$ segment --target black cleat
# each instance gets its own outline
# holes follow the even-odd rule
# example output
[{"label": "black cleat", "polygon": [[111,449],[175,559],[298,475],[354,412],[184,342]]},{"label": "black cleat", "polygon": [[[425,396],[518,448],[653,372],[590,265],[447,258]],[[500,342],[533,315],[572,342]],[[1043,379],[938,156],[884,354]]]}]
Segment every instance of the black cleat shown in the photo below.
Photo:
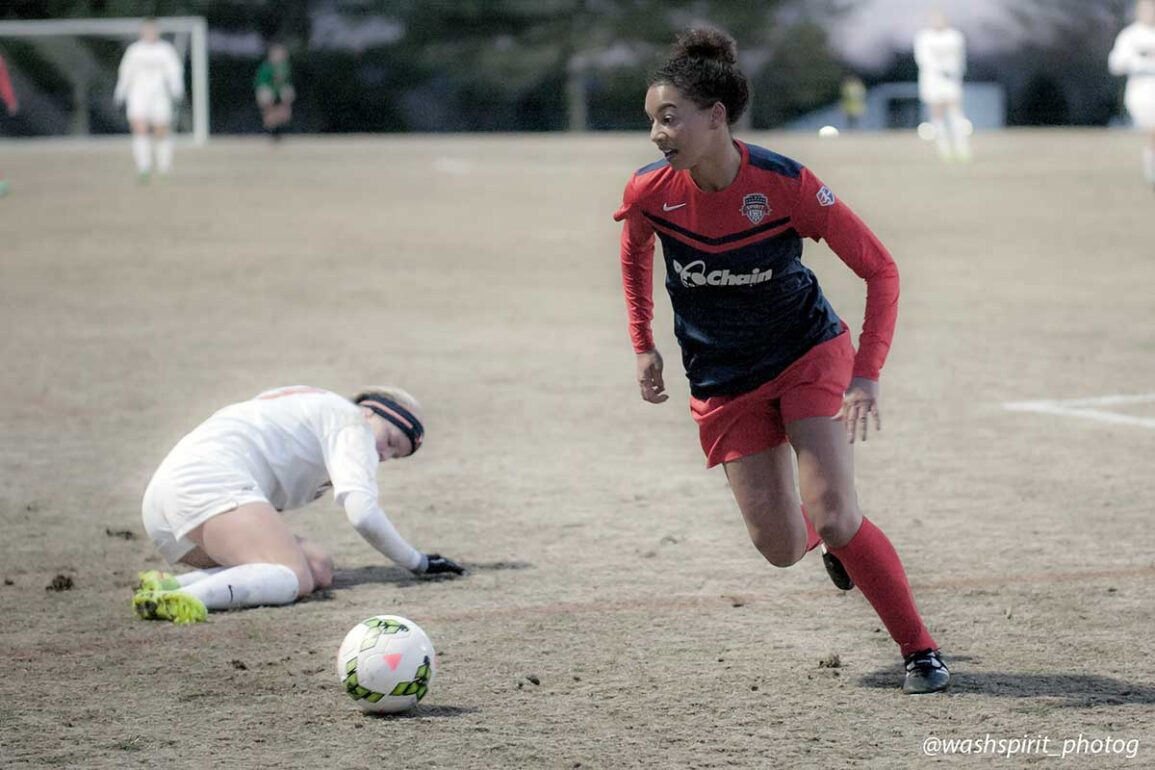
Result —
[{"label": "black cleat", "polygon": [[949,687],[951,675],[938,650],[924,650],[904,657],[906,674],[902,690],[907,694],[926,694],[944,691]]},{"label": "black cleat", "polygon": [[824,544],[821,547],[821,554],[824,565],[829,576],[834,585],[841,590],[845,591],[849,591],[853,589],[855,585],[853,581],[838,558],[827,550]]}]

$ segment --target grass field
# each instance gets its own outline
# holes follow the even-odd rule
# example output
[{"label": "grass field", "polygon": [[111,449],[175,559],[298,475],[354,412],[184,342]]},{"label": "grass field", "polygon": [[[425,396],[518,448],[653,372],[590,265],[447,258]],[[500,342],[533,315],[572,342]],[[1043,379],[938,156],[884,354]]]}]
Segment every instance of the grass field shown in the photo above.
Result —
[{"label": "grass field", "polygon": [[[657,287],[655,331],[667,359],[671,401],[655,408],[637,397],[611,215],[631,170],[656,157],[644,135],[290,139],[282,147],[231,139],[178,152],[176,174],[152,186],[136,185],[127,142],[0,144],[0,166],[14,189],[0,204],[0,768],[676,768],[1155,767],[1155,664],[1148,652],[1155,615],[1154,401],[1103,404],[1114,423],[1065,410],[1009,411],[1004,404],[1155,393],[1155,195],[1141,183],[1137,137],[1098,131],[1020,131],[976,136],[973,165],[941,166],[929,146],[908,135],[744,137],[805,162],[864,217],[894,252],[904,279],[898,330],[883,380],[883,433],[856,448],[860,502],[902,553],[921,608],[956,672],[948,695],[904,697],[897,651],[861,594],[835,591],[814,554],[787,571],[768,566],[751,546],[720,470],[704,471],[663,290]],[[273,386],[302,383],[343,391],[393,381],[413,391],[428,408],[428,442],[415,459],[381,466],[382,500],[394,523],[417,546],[465,561],[473,574],[455,582],[416,582],[363,544],[329,499],[290,515],[291,526],[334,550],[339,568],[333,591],[291,607],[218,614],[193,628],[135,621],[128,605],[137,570],[161,567],[139,520],[141,490],[173,443],[217,408]],[[393,720],[362,716],[338,684],[333,656],[348,627],[374,613],[399,613],[420,622],[440,650],[441,670],[420,710]],[[805,252],[836,308],[858,333],[865,287],[821,244]],[[1048,755],[1034,754],[926,757],[926,740],[1049,738]],[[1113,740],[1121,755],[1091,743],[1060,759],[1064,740]]]}]

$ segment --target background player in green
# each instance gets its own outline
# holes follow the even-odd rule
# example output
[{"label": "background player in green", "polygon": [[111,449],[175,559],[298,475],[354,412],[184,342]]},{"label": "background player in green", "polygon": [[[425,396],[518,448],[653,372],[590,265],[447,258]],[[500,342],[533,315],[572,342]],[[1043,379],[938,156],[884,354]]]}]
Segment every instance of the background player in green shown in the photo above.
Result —
[{"label": "background player in green", "polygon": [[291,68],[286,48],[281,43],[272,43],[265,59],[258,68],[254,82],[257,103],[262,115],[263,127],[275,141],[279,140],[291,119],[292,106],[295,96],[291,75]]},{"label": "background player in green", "polygon": [[854,130],[858,128],[861,120],[865,115],[867,90],[863,82],[857,75],[849,74],[842,80],[840,87],[840,106],[845,119],[845,125],[848,130]]}]

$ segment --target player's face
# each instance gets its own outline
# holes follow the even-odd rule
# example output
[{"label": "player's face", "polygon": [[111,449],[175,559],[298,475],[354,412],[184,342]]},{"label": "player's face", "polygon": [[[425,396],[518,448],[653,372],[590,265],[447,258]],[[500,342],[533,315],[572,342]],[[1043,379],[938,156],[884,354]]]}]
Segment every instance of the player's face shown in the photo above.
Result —
[{"label": "player's face", "polygon": [[141,39],[147,42],[156,42],[158,38],[158,34],[156,26],[151,23],[147,23],[141,26]]},{"label": "player's face", "polygon": [[412,441],[398,428],[367,409],[363,408],[367,420],[373,434],[376,448],[380,462],[409,456],[413,451]]},{"label": "player's face", "polygon": [[383,462],[388,459],[395,459],[409,456],[413,451],[413,446],[409,438],[397,427],[386,421],[382,421],[384,428],[384,434],[377,439],[377,448],[380,461]]},{"label": "player's face", "polygon": [[687,169],[695,167],[710,148],[711,108],[702,108],[682,95],[674,86],[667,84],[656,84],[647,91],[645,109],[651,125],[650,137],[674,169]]}]

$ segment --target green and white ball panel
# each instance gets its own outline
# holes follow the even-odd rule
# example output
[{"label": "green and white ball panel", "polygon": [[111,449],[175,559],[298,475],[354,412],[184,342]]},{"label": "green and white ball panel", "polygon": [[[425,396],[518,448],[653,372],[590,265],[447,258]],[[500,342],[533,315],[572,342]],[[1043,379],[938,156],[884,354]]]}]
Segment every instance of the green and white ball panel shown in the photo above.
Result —
[{"label": "green and white ball panel", "polygon": [[373,712],[398,712],[413,708],[425,695],[437,671],[437,655],[428,637],[421,628],[408,619],[393,615],[380,615],[364,620],[349,631],[340,647],[337,658],[337,673],[348,694],[363,710]]}]

